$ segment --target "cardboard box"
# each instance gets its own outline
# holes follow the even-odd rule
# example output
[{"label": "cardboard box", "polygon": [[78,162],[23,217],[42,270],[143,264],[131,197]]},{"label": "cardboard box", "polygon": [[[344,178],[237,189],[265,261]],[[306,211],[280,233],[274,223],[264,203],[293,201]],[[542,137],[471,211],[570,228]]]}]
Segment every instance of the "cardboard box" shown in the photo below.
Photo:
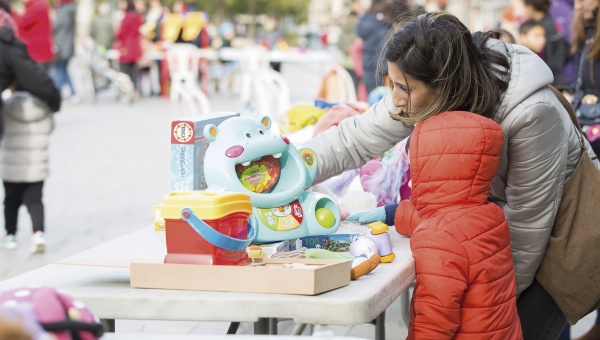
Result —
[{"label": "cardboard box", "polygon": [[325,260],[253,258],[253,264],[248,266],[230,266],[175,264],[131,263],[130,285],[134,288],[144,288],[190,290],[267,293],[310,295],[315,295],[350,284],[351,261]]},{"label": "cardboard box", "polygon": [[229,118],[239,116],[239,113],[226,112],[194,116],[186,119],[172,120],[171,128],[170,191],[185,190],[201,190],[206,189],[206,185],[203,166],[205,153],[210,143],[203,137],[203,130],[206,125],[211,124],[218,126],[220,123]]}]

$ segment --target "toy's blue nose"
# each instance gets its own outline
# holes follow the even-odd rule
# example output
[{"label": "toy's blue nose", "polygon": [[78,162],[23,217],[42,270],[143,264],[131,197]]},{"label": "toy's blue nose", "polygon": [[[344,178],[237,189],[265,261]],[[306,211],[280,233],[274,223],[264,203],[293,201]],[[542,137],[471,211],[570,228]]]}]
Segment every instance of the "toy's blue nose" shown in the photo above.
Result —
[{"label": "toy's blue nose", "polygon": [[235,158],[239,156],[244,152],[244,148],[241,146],[237,145],[231,147],[226,150],[226,156],[230,158]]}]

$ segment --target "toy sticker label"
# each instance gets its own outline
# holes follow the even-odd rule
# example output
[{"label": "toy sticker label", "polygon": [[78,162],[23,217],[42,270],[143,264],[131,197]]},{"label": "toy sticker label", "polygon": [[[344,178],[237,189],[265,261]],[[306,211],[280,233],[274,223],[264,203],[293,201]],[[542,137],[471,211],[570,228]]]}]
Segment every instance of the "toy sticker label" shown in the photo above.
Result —
[{"label": "toy sticker label", "polygon": [[252,162],[247,166],[242,166],[241,164],[237,164],[235,168],[237,176],[244,187],[253,192],[260,193],[267,192],[276,184],[280,174],[280,168],[279,161],[271,155],[260,158],[260,160]]},{"label": "toy sticker label", "polygon": [[290,204],[272,208],[257,208],[260,219],[267,228],[277,231],[283,231],[292,230],[298,228],[303,220],[303,211],[299,201],[295,201]]},{"label": "toy sticker label", "polygon": [[313,151],[309,149],[304,149],[300,151],[300,154],[306,166],[310,168],[314,167],[316,164],[316,157]]},{"label": "toy sticker label", "polygon": [[194,144],[193,136],[194,138],[194,130],[192,125],[189,122],[182,121],[173,123],[172,138],[172,144]]}]

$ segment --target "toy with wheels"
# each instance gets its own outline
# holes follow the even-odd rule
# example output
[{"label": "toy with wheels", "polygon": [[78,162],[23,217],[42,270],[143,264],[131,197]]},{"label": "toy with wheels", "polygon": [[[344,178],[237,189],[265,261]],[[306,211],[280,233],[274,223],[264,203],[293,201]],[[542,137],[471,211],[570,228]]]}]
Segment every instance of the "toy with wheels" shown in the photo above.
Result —
[{"label": "toy with wheels", "polygon": [[204,129],[204,135],[211,143],[205,155],[204,170],[207,186],[211,189],[220,189],[249,194],[253,207],[253,213],[250,219],[257,230],[254,242],[269,242],[314,235],[333,234],[341,223],[339,209],[332,199],[325,195],[304,190],[312,184],[317,171],[317,160],[312,149],[302,147],[297,149],[286,137],[270,131],[271,121],[269,117],[265,116],[258,120],[246,117],[235,117],[222,122],[219,126],[207,125]]}]

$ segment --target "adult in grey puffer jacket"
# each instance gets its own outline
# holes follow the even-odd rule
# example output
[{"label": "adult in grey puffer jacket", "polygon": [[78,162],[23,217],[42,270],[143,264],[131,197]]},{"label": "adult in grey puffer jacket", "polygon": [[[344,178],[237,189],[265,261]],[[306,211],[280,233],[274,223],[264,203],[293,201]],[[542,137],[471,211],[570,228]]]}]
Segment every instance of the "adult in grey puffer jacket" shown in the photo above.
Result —
[{"label": "adult in grey puffer jacket", "polygon": [[[521,293],[532,284],[537,270],[544,256],[560,201],[564,184],[575,169],[581,150],[575,128],[563,106],[548,87],[553,81],[552,72],[538,56],[523,46],[509,44],[489,38],[485,46],[504,55],[510,64],[507,89],[502,95],[501,102],[493,118],[500,124],[504,132],[504,145],[500,157],[500,164],[492,185],[490,200],[502,207],[510,227],[512,249],[517,282],[517,295]],[[400,110],[392,104],[392,96],[387,96],[362,115],[347,119],[305,144],[315,150],[319,163],[316,181],[321,181],[343,171],[356,168],[393,146],[412,132],[412,127],[391,118],[390,114]],[[519,305],[525,335],[526,324]]]},{"label": "adult in grey puffer jacket", "polygon": [[48,174],[48,152],[50,136],[54,126],[52,112],[44,102],[26,92],[15,92],[5,103],[2,113],[4,134],[0,143],[0,173],[4,181],[19,183],[30,183],[44,181]]}]

